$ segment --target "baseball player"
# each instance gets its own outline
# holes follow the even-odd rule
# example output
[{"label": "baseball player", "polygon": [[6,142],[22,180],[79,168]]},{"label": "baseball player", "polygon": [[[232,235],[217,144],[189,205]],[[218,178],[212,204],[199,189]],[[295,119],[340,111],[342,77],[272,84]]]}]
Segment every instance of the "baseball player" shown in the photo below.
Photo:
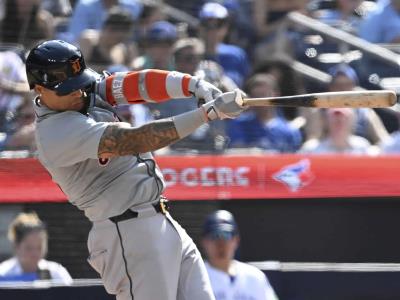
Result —
[{"label": "baseball player", "polygon": [[[237,117],[244,109],[236,103],[242,95],[239,90],[223,94],[211,84],[182,73],[157,70],[147,70],[101,75],[86,67],[84,59],[79,49],[61,40],[51,40],[39,44],[30,51],[25,64],[30,88],[35,90],[38,95],[34,100],[37,117],[36,139],[39,159],[71,202],[84,212],[93,225],[88,237],[89,263],[100,275],[108,293],[115,294],[118,300],[133,299],[137,300],[178,299],[203,300],[214,299],[203,261],[193,241],[169,214],[167,204],[162,195],[165,185],[163,177],[150,152],[168,145],[188,135],[201,125],[211,120]],[[197,109],[168,119],[158,120],[136,128],[118,121],[112,106],[124,103],[159,102],[174,98],[192,96],[208,101]]]},{"label": "baseball player", "polygon": [[208,215],[203,226],[203,231],[202,246],[206,253],[208,260],[206,263],[206,268],[210,278],[213,291],[217,300],[237,300],[241,299],[262,300],[276,300],[278,299],[274,291],[264,273],[255,267],[238,261],[234,259],[235,252],[239,244],[239,236],[237,224],[232,214],[225,210],[219,210]]}]

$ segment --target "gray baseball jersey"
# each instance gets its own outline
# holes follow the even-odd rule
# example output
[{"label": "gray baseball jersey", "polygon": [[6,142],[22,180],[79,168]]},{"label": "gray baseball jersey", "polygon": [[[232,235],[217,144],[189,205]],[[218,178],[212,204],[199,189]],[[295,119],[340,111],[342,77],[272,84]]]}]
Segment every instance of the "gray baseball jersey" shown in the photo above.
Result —
[{"label": "gray baseball jersey", "polygon": [[[70,202],[85,212],[86,216],[92,221],[99,221],[122,213],[129,208],[147,201],[157,201],[165,186],[162,174],[153,161],[150,153],[140,154],[139,161],[137,156],[129,156],[117,157],[106,160],[98,159],[98,147],[100,139],[105,129],[110,122],[115,122],[116,118],[112,112],[92,105],[88,110],[88,116],[74,111],[58,112],[52,111],[36,102],[35,109],[37,116],[37,124],[36,137],[39,159],[49,172],[53,179],[67,196]],[[156,177],[148,175],[155,166]]]},{"label": "gray baseball jersey", "polygon": [[[104,160],[98,158],[98,147],[104,131],[110,123],[117,120],[111,109],[105,109],[93,104],[101,100],[99,95],[93,93],[86,115],[75,111],[55,112],[35,101],[35,109],[37,116],[36,138],[39,159],[72,203],[82,210],[93,223],[88,239],[89,263],[100,275],[107,291],[116,295],[117,300],[146,300],[150,299],[179,300],[215,300],[202,258],[194,243],[184,230],[163,210],[163,214],[159,213],[156,206],[165,187],[162,175],[150,153],[117,157]],[[109,103],[134,103],[143,99],[154,102],[191,95],[187,88],[197,82],[189,76],[174,72],[146,70],[136,73],[123,73],[110,76],[99,83],[99,94]],[[147,84],[153,88],[147,90]]]}]

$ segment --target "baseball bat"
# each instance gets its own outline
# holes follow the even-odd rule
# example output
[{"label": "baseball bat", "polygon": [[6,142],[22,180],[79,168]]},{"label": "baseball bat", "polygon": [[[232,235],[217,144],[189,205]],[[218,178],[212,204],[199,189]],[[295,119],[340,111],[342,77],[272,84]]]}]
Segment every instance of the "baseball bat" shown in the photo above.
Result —
[{"label": "baseball bat", "polygon": [[367,91],[350,91],[330,92],[306,94],[291,96],[272,97],[262,98],[244,98],[238,101],[241,106],[271,106],[294,107],[305,107],[328,108],[340,108],[344,107],[359,108],[363,107],[378,108],[393,106],[397,101],[397,97],[395,92],[388,90],[371,90]]}]

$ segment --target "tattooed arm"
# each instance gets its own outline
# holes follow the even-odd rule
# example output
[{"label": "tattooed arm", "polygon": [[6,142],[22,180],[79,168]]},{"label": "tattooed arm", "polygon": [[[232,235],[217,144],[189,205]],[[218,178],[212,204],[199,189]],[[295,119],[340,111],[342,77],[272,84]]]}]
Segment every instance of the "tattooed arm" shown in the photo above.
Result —
[{"label": "tattooed arm", "polygon": [[100,141],[98,151],[99,158],[108,158],[114,156],[119,156],[137,154],[156,150],[171,144],[189,135],[199,127],[210,120],[231,118],[235,118],[245,109],[238,104],[242,100],[243,94],[238,88],[234,91],[223,94],[216,99],[204,104],[197,109],[176,116],[172,118],[155,121],[137,128],[125,127],[127,123],[118,123],[110,125],[106,128]]},{"label": "tattooed arm", "polygon": [[102,136],[99,144],[98,153],[99,158],[108,158],[117,156],[132,155],[158,150],[175,142],[180,139],[173,119],[169,118],[156,121],[137,127],[126,127],[126,124],[122,123],[118,123],[110,124],[105,130]]}]

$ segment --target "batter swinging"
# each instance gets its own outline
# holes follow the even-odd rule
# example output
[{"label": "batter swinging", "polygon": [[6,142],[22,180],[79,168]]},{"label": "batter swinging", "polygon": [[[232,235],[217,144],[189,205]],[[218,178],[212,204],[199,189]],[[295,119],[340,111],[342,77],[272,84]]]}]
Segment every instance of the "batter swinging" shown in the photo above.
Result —
[{"label": "batter swinging", "polygon": [[[210,120],[237,117],[243,110],[235,101],[242,96],[239,90],[223,94],[214,85],[182,73],[153,70],[100,75],[87,67],[79,49],[63,41],[52,40],[41,43],[31,50],[27,58],[26,69],[30,87],[36,91],[35,108],[37,119],[36,137],[39,159],[72,203],[82,210],[93,224],[88,239],[89,263],[100,275],[107,291],[119,299],[153,300],[162,299],[210,300],[214,298],[202,259],[195,245],[183,228],[169,215],[167,205],[162,195],[165,185],[163,177],[150,152],[166,146],[190,134],[197,128]],[[188,97],[192,95],[207,102],[197,109],[168,119],[159,120],[136,128],[117,120],[112,106],[124,103],[136,103],[145,101],[158,102],[174,98]]]}]

